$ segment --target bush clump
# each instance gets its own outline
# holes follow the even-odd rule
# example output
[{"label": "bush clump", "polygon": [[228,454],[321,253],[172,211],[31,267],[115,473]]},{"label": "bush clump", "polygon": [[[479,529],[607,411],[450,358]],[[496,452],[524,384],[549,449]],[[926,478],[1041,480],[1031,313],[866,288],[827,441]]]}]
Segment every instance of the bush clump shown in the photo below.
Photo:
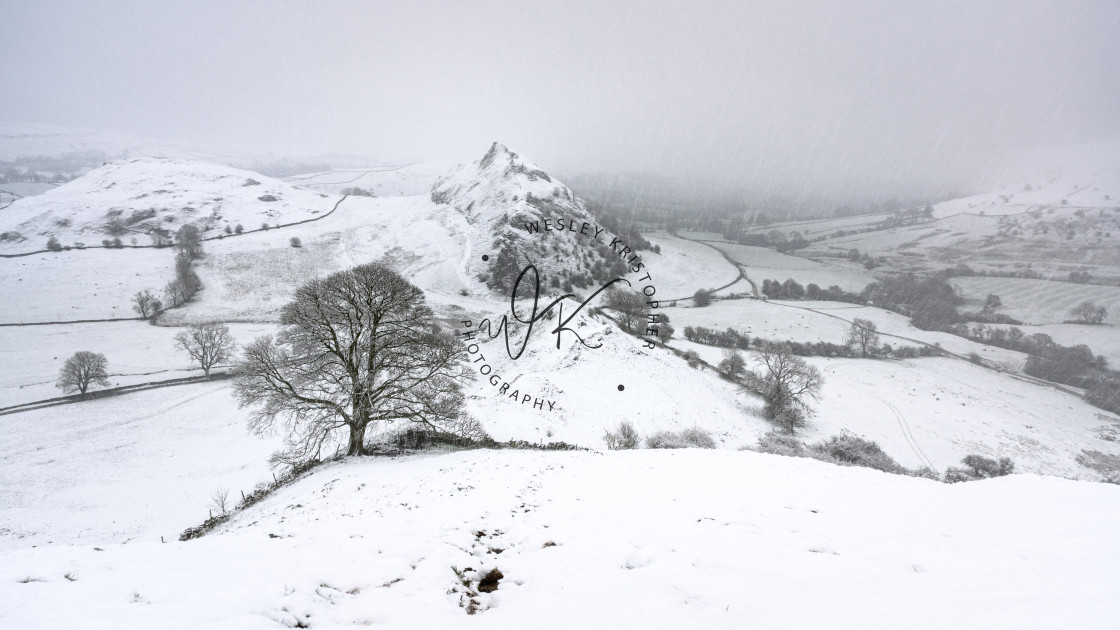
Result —
[{"label": "bush clump", "polygon": [[812,445],[808,447],[812,456],[823,461],[832,461],[845,465],[851,465],[871,468],[885,472],[897,474],[903,474],[907,472],[905,468],[900,465],[882,450],[876,442],[864,439],[847,432],[843,432],[839,435],[830,437],[829,439]]},{"label": "bush clump", "polygon": [[824,441],[807,445],[789,433],[777,431],[771,431],[761,437],[755,447],[744,447],[740,449],[793,457],[804,457],[838,465],[867,467],[889,473],[923,478],[952,483],[1002,476],[1013,473],[1015,466],[1013,461],[1006,457],[995,459],[973,454],[962,459],[963,468],[949,467],[943,475],[926,466],[914,469],[906,469],[884,452],[876,442],[859,437],[845,431]]},{"label": "bush clump", "polygon": [[646,447],[652,449],[703,448],[708,449],[716,449],[716,443],[710,432],[698,427],[692,427],[679,432],[665,431],[658,431],[646,437]]},{"label": "bush clump", "polygon": [[759,452],[794,457],[806,457],[806,452],[805,445],[795,437],[787,432],[772,430],[762,436],[759,440],[756,449]]},{"label": "bush clump", "polygon": [[606,431],[603,438],[609,450],[627,450],[639,448],[641,439],[637,431],[630,422],[622,421],[615,431]]},{"label": "bush clump", "polygon": [[1010,458],[1002,457],[995,459],[975,454],[971,454],[961,460],[964,468],[948,468],[943,479],[948,483],[954,483],[1004,476],[1014,473],[1015,464]]}]

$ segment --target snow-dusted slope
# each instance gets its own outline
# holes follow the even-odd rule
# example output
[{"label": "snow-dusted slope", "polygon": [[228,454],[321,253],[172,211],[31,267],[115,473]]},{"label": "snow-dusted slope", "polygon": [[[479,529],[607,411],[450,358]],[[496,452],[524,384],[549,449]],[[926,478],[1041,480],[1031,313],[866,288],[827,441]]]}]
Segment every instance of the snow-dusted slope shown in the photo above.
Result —
[{"label": "snow-dusted slope", "polygon": [[[385,262],[418,286],[437,296],[454,296],[455,302],[463,299],[460,292],[486,292],[483,286],[463,272],[473,245],[471,231],[462,217],[437,207],[425,197],[375,198],[347,197],[330,217],[312,223],[207,242],[204,257],[196,265],[205,288],[188,306],[165,314],[165,323],[207,320],[244,321],[276,321],[279,311],[299,286],[312,279],[365,263]],[[299,237],[302,247],[291,247],[291,237]]]},{"label": "snow-dusted slope", "polygon": [[133,135],[90,129],[86,129],[30,123],[10,122],[0,122],[0,161],[11,161],[21,158],[44,156],[54,157],[77,153],[104,154],[108,156],[116,156],[142,145],[153,142]]},{"label": "snow-dusted slope", "polygon": [[88,246],[99,246],[103,240],[119,237],[124,244],[151,245],[151,233],[158,231],[173,232],[188,222],[202,230],[204,237],[219,236],[241,224],[245,230],[315,218],[329,212],[339,198],[297,188],[284,182],[247,171],[203,163],[156,159],[142,159],[110,163],[75,180],[43,194],[18,200],[0,214],[0,231],[7,236],[0,240],[0,253],[18,253],[44,249],[48,239],[53,236],[65,247],[83,243]]},{"label": "snow-dusted slope", "polygon": [[[523,355],[515,361],[508,357],[503,336],[489,340],[484,332],[475,339],[479,346],[471,358],[483,357],[492,370],[467,386],[469,412],[482,421],[489,433],[499,440],[562,441],[600,449],[604,432],[628,420],[643,434],[698,426],[711,432],[721,448],[734,448],[754,442],[768,427],[751,413],[761,404],[758,399],[713,374],[688,367],[686,361],[661,348],[648,348],[644,342],[624,333],[605,317],[579,314],[567,325],[573,332],[563,332],[558,341],[552,333],[556,320],[546,320],[534,330]],[[510,335],[512,347],[519,348],[524,335]],[[565,318],[576,305],[573,301],[564,302]]]},{"label": "snow-dusted slope", "polygon": [[290,183],[321,192],[337,194],[348,188],[358,188],[379,197],[390,197],[427,195],[436,181],[457,166],[456,164],[422,163],[397,166],[373,166],[298,175],[285,178]]},{"label": "snow-dusted slope", "polygon": [[1008,215],[1023,214],[1034,209],[1064,209],[1115,208],[1120,207],[1120,171],[1100,171],[1080,174],[1056,174],[1010,185],[999,191],[934,204],[934,217],[942,218],[962,213],[993,215]]},{"label": "snow-dusted slope", "polygon": [[268,455],[279,446],[278,438],[262,439],[248,435],[227,382],[212,382],[144,391],[124,396],[0,417],[5,436],[0,445],[0,549],[50,545],[118,543],[175,538],[185,523],[205,519],[213,493],[221,487],[230,490],[230,501],[239,500],[241,491],[269,478]]},{"label": "snow-dusted slope", "polygon": [[[957,485],[746,452],[651,451],[604,453],[472,452],[329,465],[245,512],[218,533],[190,542],[135,541],[126,545],[57,546],[0,552],[0,594],[5,624],[14,628],[80,627],[92,630],[383,626],[397,628],[568,628],[587,625],[618,628],[1112,628],[1120,610],[1112,589],[1120,572],[1120,487],[1022,475]],[[493,592],[478,592],[480,578],[496,568],[502,576]]]},{"label": "snow-dusted slope", "polygon": [[927,272],[964,263],[977,270],[1013,273],[1032,271],[1044,277],[1067,278],[1070,271],[1088,271],[1098,278],[1120,279],[1120,171],[1104,170],[1075,174],[1052,175],[1022,181],[993,192],[936,203],[930,216],[921,218],[880,217],[876,223],[840,229],[842,220],[818,223],[808,237],[817,241],[797,253],[822,259],[845,256],[851,248],[884,260],[885,264],[879,271],[895,270]]},{"label": "snow-dusted slope", "polygon": [[520,270],[530,262],[536,266],[547,288],[588,289],[625,272],[631,260],[638,261],[637,252],[621,253],[626,243],[616,244],[613,251],[608,247],[616,236],[597,224],[582,201],[567,187],[501,144],[495,143],[479,161],[461,166],[438,181],[431,190],[431,200],[462,214],[473,228],[478,250],[485,252],[493,259],[488,265],[472,258],[468,267],[469,273],[489,276],[496,265],[505,275],[509,286]]}]

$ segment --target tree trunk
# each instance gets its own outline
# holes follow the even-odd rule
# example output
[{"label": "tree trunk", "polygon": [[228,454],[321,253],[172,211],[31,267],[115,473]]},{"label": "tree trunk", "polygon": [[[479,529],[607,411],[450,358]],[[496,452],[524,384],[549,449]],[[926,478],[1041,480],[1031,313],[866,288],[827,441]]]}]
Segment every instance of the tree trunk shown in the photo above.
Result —
[{"label": "tree trunk", "polygon": [[359,428],[349,424],[349,444],[346,456],[365,455],[364,442],[364,437],[366,426],[364,423]]}]

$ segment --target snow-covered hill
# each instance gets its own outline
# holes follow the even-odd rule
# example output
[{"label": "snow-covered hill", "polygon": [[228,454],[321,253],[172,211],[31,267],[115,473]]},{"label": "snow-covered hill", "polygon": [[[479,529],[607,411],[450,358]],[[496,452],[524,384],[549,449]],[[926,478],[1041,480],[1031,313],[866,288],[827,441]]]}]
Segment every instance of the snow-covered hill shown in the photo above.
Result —
[{"label": "snow-covered hill", "polygon": [[23,198],[0,213],[0,252],[9,253],[44,250],[48,239],[54,237],[65,247],[82,243],[96,247],[104,240],[118,238],[125,244],[151,245],[153,234],[174,232],[186,223],[195,224],[205,238],[219,237],[241,225],[243,230],[255,230],[266,224],[291,223],[313,219],[330,211],[338,201],[338,197],[305,191],[275,179],[233,168],[165,159],[137,159],[111,163],[44,194]]},{"label": "snow-covered hill", "polygon": [[50,157],[55,158],[70,154],[100,154],[110,157],[114,157],[140,146],[153,144],[155,142],[131,134],[91,129],[85,129],[32,123],[10,122],[0,122],[0,161],[14,161],[21,158],[38,157]]},{"label": "snow-covered hill", "polygon": [[321,192],[340,194],[348,188],[356,188],[378,197],[393,197],[427,195],[438,180],[459,165],[438,163],[422,163],[394,166],[372,166],[297,175],[284,178],[289,183]]},{"label": "snow-covered hill", "polygon": [[478,451],[396,459],[370,459],[326,466],[246,511],[218,532],[195,541],[39,547],[0,552],[0,596],[5,624],[14,627],[150,628],[407,627],[571,628],[591,620],[602,627],[809,628],[1112,628],[1120,610],[1112,591],[1120,561],[1120,487],[1025,475],[954,485],[749,452],[644,451],[601,454]]},{"label": "snow-covered hill", "polygon": [[823,261],[846,257],[852,249],[881,260],[879,271],[904,271],[929,272],[964,263],[975,269],[1005,274],[1032,271],[1044,277],[1065,279],[1071,271],[1088,271],[1101,279],[1120,280],[1120,174],[1118,170],[1101,170],[1072,174],[1055,174],[1022,180],[995,191],[934,204],[927,214],[920,209],[894,214],[869,215],[864,217],[789,222],[759,227],[756,231],[778,230],[788,232],[796,230],[813,243],[796,253]]},{"label": "snow-covered hill", "polygon": [[1112,209],[1120,207],[1120,171],[1097,171],[1079,174],[1054,174],[1035,178],[1007,186],[1001,190],[935,204],[933,217],[943,218],[963,213],[981,214],[994,216],[1024,214],[1032,210],[1065,209]]},{"label": "snow-covered hill", "polygon": [[616,236],[597,224],[584,204],[569,188],[501,144],[495,143],[479,161],[461,166],[436,182],[431,191],[431,200],[461,213],[475,231],[479,250],[492,252],[493,263],[486,265],[472,259],[468,267],[470,273],[485,276],[490,286],[507,294],[520,270],[529,262],[536,266],[547,288],[567,290],[589,288],[618,275],[624,275],[633,263],[635,268],[639,256],[623,243],[608,247]]},{"label": "snow-covered hill", "polygon": [[247,171],[208,164],[158,159],[140,159],[110,163],[86,175],[43,194],[18,200],[0,214],[0,253],[19,253],[44,249],[49,238],[54,237],[64,246],[99,246],[103,240],[119,237],[124,244],[152,245],[152,234],[174,232],[187,222],[198,227],[206,238],[226,235],[240,225],[245,230],[312,219],[329,212],[338,201],[337,197],[300,189],[284,182]]}]

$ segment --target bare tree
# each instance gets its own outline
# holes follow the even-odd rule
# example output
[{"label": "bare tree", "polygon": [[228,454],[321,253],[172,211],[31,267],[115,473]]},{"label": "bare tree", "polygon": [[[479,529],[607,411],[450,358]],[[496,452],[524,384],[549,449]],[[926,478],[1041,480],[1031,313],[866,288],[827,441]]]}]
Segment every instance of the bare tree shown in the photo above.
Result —
[{"label": "bare tree", "polygon": [[819,370],[802,359],[793,355],[788,344],[775,342],[764,342],[759,347],[760,352],[758,362],[767,370],[760,380],[760,393],[766,402],[764,412],[767,418],[772,419],[792,434],[797,427],[804,426],[806,416],[813,412],[808,401],[819,398],[823,378]]},{"label": "bare tree", "polygon": [[215,365],[231,358],[236,348],[236,344],[230,333],[229,329],[225,324],[209,323],[194,326],[176,335],[176,346],[187,353],[192,360],[200,364],[206,376],[210,376],[210,369]]},{"label": "bare tree", "polygon": [[620,325],[628,332],[632,332],[636,329],[639,329],[649,313],[649,307],[645,298],[642,294],[635,291],[619,289],[608,290],[606,307],[618,312]]},{"label": "bare tree", "polygon": [[168,303],[171,307],[175,307],[181,305],[187,301],[188,297],[185,286],[178,280],[173,280],[166,285],[164,289]]},{"label": "bare tree", "polygon": [[242,358],[236,366],[234,391],[242,406],[253,406],[249,428],[258,435],[278,429],[285,433],[287,450],[274,456],[277,461],[296,462],[316,456],[323,446],[347,433],[347,455],[364,455],[366,430],[373,424],[400,420],[441,428],[458,418],[463,402],[460,382],[470,376],[463,344],[437,327],[422,291],[383,264],[367,264],[307,283],[297,290],[294,299],[281,312],[282,331],[276,337],[262,336],[244,348]]},{"label": "bare tree", "polygon": [[91,385],[97,384],[102,387],[107,387],[110,383],[107,372],[108,363],[105,355],[86,351],[79,351],[66,360],[61,370],[56,386],[67,393],[78,391],[83,399]]},{"label": "bare tree", "polygon": [[850,347],[862,357],[874,355],[879,351],[880,339],[876,325],[870,320],[862,318],[855,318],[851,323],[845,339],[845,344]]},{"label": "bare tree", "polygon": [[199,258],[202,252],[202,236],[200,231],[195,225],[187,223],[181,226],[176,234],[175,245],[181,252],[185,254],[191,259]]},{"label": "bare tree", "polygon": [[144,290],[136,293],[133,298],[133,310],[139,314],[143,319],[147,319],[159,312],[163,303],[148,290]]},{"label": "bare tree", "polygon": [[164,290],[167,296],[168,302],[172,307],[180,306],[190,300],[202,286],[200,279],[192,267],[193,260],[186,252],[180,251],[176,256],[175,262],[176,278],[167,284]]},{"label": "bare tree", "polygon": [[211,494],[211,509],[217,510],[220,515],[225,515],[228,511],[229,507],[228,494],[229,493],[228,488],[219,487]]},{"label": "bare tree", "polygon": [[1070,311],[1070,314],[1074,316],[1079,321],[1086,324],[1100,325],[1107,316],[1107,309],[1086,300]]},{"label": "bare tree", "polygon": [[693,300],[696,307],[705,307],[710,305],[712,300],[712,291],[700,289],[694,293]]},{"label": "bare tree", "polygon": [[746,369],[746,363],[741,353],[735,349],[726,347],[723,351],[723,358],[717,367],[720,373],[731,378],[736,378],[742,375]]}]

